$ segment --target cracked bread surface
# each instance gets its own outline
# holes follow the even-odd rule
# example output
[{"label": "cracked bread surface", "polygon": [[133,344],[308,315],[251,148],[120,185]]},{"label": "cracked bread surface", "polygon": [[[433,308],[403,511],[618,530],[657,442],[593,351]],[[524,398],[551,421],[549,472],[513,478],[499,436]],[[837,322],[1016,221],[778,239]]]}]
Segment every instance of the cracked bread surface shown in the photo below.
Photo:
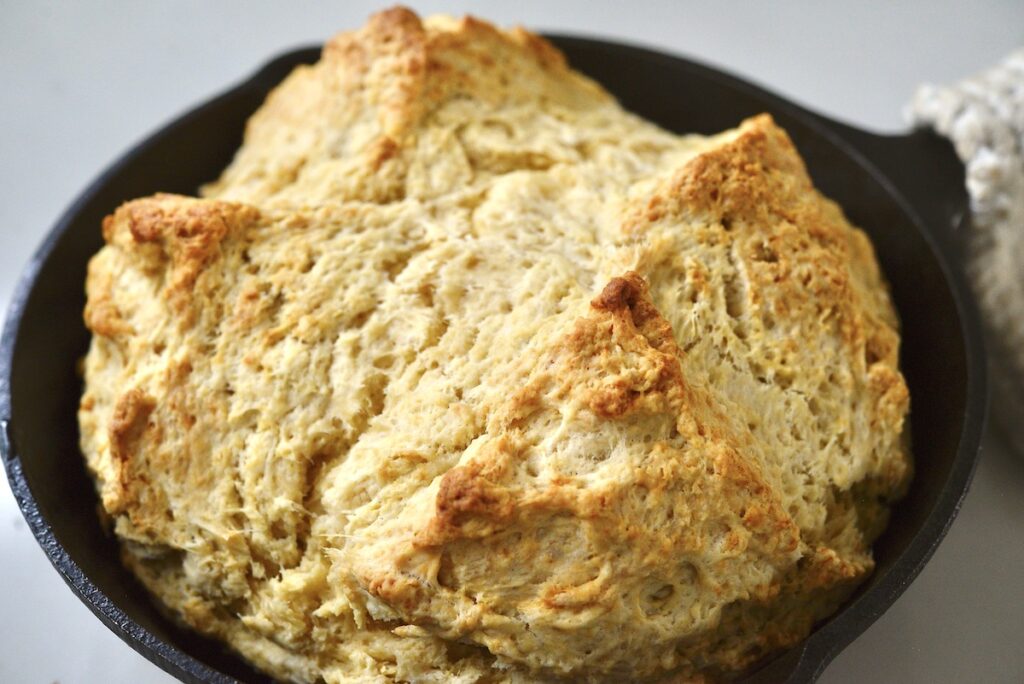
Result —
[{"label": "cracked bread surface", "polygon": [[79,418],[83,451],[130,568],[176,619],[227,644],[266,672],[288,681],[601,681],[727,678],[805,637],[816,621],[832,613],[873,568],[870,546],[911,475],[903,426],[910,398],[898,367],[899,326],[868,238],[815,190],[790,139],[765,115],[713,137],[673,135],[626,112],[595,83],[571,70],[554,47],[524,30],[502,31],[476,19],[421,18],[395,8],[328,42],[319,63],[294,70],[252,118],[235,161],[197,198],[163,194],[127,202],[103,222],[106,245],[89,264],[85,321],[92,333]]}]

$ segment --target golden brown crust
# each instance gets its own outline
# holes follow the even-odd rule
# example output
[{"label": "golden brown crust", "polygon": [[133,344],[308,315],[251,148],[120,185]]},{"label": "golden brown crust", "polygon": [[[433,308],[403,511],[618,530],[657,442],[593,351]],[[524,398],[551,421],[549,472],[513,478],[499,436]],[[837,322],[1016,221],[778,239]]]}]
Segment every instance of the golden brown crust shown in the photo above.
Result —
[{"label": "golden brown crust", "polygon": [[[221,179],[205,188],[206,196],[257,203],[276,201],[306,205],[325,201],[354,200],[389,202],[412,197],[433,197],[455,186],[437,185],[433,176],[445,172],[464,185],[517,168],[545,167],[576,151],[556,137],[557,119],[550,120],[551,130],[536,129],[531,136],[502,141],[502,135],[517,137],[519,119],[525,122],[533,116],[523,108],[542,105],[558,116],[560,109],[577,115],[614,107],[614,101],[594,83],[568,68],[562,55],[544,39],[521,29],[507,32],[469,16],[458,20],[438,17],[423,21],[408,9],[394,8],[374,15],[362,30],[338,35],[326,44],[319,64],[298,69],[280,85],[247,125],[245,144]],[[477,109],[467,123],[466,103]],[[440,169],[429,167],[440,160]]]},{"label": "golden brown crust", "polygon": [[903,425],[910,399],[897,365],[899,338],[893,309],[868,239],[814,189],[792,141],[765,115],[713,138],[678,137],[628,114],[540,37],[473,19],[420,18],[401,7],[375,15],[363,29],[330,40],[318,65],[296,69],[253,116],[237,158],[201,200],[163,194],[126,203],[102,223],[106,245],[89,264],[85,321],[93,335],[79,415],[82,447],[133,573],[182,621],[227,643],[274,676],[297,681],[698,681],[734,675],[771,651],[797,643],[872,570],[870,547],[910,475]]},{"label": "golden brown crust", "polygon": [[[356,561],[358,575],[366,590],[412,624],[437,623],[437,632],[479,642],[492,652],[514,661],[530,659],[545,673],[595,677],[628,670],[637,678],[658,673],[643,663],[643,653],[664,639],[665,622],[679,619],[644,607],[644,619],[637,616],[633,601],[659,603],[660,598],[643,598],[645,590],[667,598],[692,591],[695,575],[727,604],[746,563],[768,559],[786,569],[798,556],[801,535],[754,459],[743,452],[755,447],[724,425],[711,397],[686,385],[679,363],[680,351],[636,272],[612,279],[591,304],[591,313],[577,320],[536,364],[524,391],[511,396],[483,436],[473,458],[442,476],[430,515],[421,523],[407,548],[393,546],[385,556],[370,553],[365,565]],[[546,462],[544,472],[530,473],[530,461],[538,458],[535,433],[557,410],[564,418],[570,406],[586,407],[598,420],[651,419],[661,424],[664,440],[633,440],[630,458],[608,456],[585,480],[578,461],[565,470]],[[571,551],[587,561],[574,564],[544,562],[535,534],[553,525],[577,530],[566,538],[586,540],[582,549]],[[521,576],[522,558],[538,563],[543,579],[528,576],[505,588],[516,599],[506,604],[493,589],[494,579]],[[764,600],[778,594],[780,586],[768,574],[760,584],[743,583],[744,597]],[[564,444],[548,446],[556,453],[569,451],[592,419],[581,415],[578,426],[565,430]],[[627,522],[644,518],[646,512],[671,513],[680,525],[648,520],[643,526]],[[626,623],[634,633],[627,641],[600,639],[600,633],[620,633]],[[486,602],[488,618],[466,618]],[[677,655],[655,668],[684,665]],[[445,580],[430,578],[447,563]],[[714,565],[696,559],[709,555],[721,558]],[[486,572],[473,566],[486,557]]]},{"label": "golden brown crust", "polygon": [[109,507],[108,513],[115,514],[124,512],[126,502],[124,492],[131,486],[130,461],[133,452],[137,447],[143,432],[147,426],[147,419],[155,407],[154,400],[138,389],[133,389],[120,397],[114,407],[109,428],[111,454],[118,466],[118,476],[116,482],[121,494],[117,499],[117,503]]}]

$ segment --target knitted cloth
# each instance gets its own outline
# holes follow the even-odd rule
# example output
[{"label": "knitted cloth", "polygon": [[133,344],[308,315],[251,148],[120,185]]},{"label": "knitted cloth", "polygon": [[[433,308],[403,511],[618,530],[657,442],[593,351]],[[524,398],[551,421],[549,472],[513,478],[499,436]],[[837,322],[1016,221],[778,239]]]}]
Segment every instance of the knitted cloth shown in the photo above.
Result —
[{"label": "knitted cloth", "polygon": [[992,362],[993,414],[1014,447],[1024,454],[1024,49],[1018,49],[995,67],[952,86],[920,86],[907,110],[909,119],[916,125],[930,125],[951,140],[966,167],[966,183],[971,199],[972,218],[966,266],[987,327],[987,340]]}]

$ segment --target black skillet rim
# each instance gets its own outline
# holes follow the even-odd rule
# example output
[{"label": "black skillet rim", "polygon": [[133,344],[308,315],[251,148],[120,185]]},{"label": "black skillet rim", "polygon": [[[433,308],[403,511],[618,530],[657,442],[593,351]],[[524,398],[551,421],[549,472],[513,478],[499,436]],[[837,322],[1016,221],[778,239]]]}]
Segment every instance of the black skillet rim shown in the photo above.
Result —
[{"label": "black skillet rim", "polygon": [[[0,451],[14,496],[38,543],[71,589],[114,633],[158,667],[186,681],[226,683],[235,681],[147,631],[117,607],[86,575],[57,540],[29,488],[10,434],[12,361],[22,315],[40,269],[81,208],[100,190],[114,173],[174,129],[205,114],[227,98],[271,79],[278,81],[293,66],[314,55],[317,48],[301,48],[281,54],[250,77],[169,122],[118,157],[83,191],[61,216],[23,270],[11,298],[0,343]],[[958,264],[956,245],[950,235],[924,230],[922,237],[931,246],[946,280],[960,319],[966,357],[967,379],[966,415],[950,476],[928,518],[882,580],[862,596],[846,606],[798,646],[798,662],[789,672],[788,681],[814,681],[837,653],[856,638],[898,598],[933,554],[959,511],[977,463],[987,407],[986,361],[978,313]],[[750,94],[799,119],[836,144],[883,183],[919,225],[925,225],[915,208],[909,205],[884,173],[849,144],[848,135],[866,135],[846,124],[824,118],[741,78],[683,57],[617,41],[557,34],[547,36],[557,43],[589,44],[608,51],[669,61],[704,78]]]}]

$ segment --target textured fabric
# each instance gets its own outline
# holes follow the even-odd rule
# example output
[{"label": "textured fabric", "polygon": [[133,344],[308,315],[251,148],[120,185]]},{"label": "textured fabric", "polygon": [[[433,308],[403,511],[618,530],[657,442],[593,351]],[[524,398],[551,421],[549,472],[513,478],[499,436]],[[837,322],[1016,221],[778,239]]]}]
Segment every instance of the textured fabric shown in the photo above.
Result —
[{"label": "textured fabric", "polygon": [[1024,427],[1020,424],[1024,411],[1024,48],[1014,52],[1000,64],[978,75],[951,86],[921,86],[908,109],[908,116],[914,123],[933,126],[937,131],[951,139],[966,168],[966,183],[971,198],[972,226],[968,271],[985,320],[993,363],[994,413],[1015,448],[1024,456]]}]

